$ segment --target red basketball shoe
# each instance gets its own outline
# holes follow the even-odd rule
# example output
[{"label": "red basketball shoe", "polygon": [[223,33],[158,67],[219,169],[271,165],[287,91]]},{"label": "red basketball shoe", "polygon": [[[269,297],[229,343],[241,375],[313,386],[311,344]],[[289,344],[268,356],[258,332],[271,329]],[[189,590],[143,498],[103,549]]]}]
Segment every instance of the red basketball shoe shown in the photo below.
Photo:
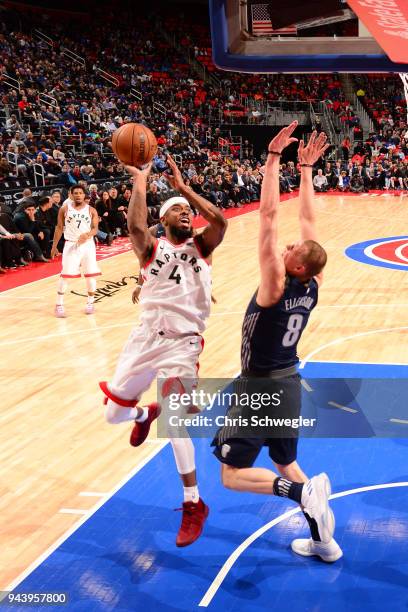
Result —
[{"label": "red basketball shoe", "polygon": [[209,512],[209,508],[200,497],[198,503],[190,502],[184,502],[181,510],[183,512],[181,525],[176,540],[176,546],[183,547],[190,545],[199,538],[203,530],[204,524]]},{"label": "red basketball shoe", "polygon": [[135,447],[140,446],[144,442],[148,435],[150,428],[152,422],[159,416],[161,412],[161,408],[160,404],[156,403],[152,403],[146,407],[148,411],[147,419],[143,422],[139,422],[135,421],[135,424],[132,430],[130,438],[130,444]]}]

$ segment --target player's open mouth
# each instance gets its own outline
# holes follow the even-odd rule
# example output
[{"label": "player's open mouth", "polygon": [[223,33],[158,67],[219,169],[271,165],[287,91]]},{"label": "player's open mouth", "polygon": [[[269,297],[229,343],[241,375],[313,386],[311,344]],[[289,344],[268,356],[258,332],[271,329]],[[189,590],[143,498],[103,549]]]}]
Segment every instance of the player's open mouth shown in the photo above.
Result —
[{"label": "player's open mouth", "polygon": [[180,219],[180,223],[182,223],[184,225],[188,226],[190,225],[189,218],[187,217],[183,217],[181,218]]}]

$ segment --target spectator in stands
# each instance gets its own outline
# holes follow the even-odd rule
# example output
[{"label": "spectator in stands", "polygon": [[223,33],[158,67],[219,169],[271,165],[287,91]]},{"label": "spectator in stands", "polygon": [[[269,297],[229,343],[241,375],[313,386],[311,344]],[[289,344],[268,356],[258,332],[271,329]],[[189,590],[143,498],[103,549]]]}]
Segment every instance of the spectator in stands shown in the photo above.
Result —
[{"label": "spectator in stands", "polygon": [[351,146],[350,138],[346,137],[342,142],[341,147],[343,159],[344,161],[348,161],[349,159],[350,150]]},{"label": "spectator in stands", "polygon": [[360,193],[364,192],[364,184],[363,177],[357,173],[358,174],[354,173],[356,174],[353,174],[350,180],[350,191],[356,193]]},{"label": "spectator in stands", "polygon": [[30,236],[26,236],[20,233],[13,221],[11,215],[5,212],[0,212],[0,235],[2,239],[8,241],[3,243],[2,252],[3,250],[3,265],[6,267],[14,267],[26,265],[28,264],[23,258],[23,249],[31,249],[32,245],[32,241]]},{"label": "spectator in stands", "polygon": [[68,189],[77,184],[78,182],[76,178],[72,174],[69,164],[65,162],[62,166],[61,173],[57,175],[56,180],[57,184],[61,184],[64,188]]},{"label": "spectator in stands", "polygon": [[117,226],[116,221],[116,213],[115,213],[110,195],[108,191],[104,190],[101,194],[101,197],[95,203],[95,207],[98,213],[99,217],[99,228],[107,234],[115,235]]},{"label": "spectator in stands", "polygon": [[250,203],[250,194],[245,183],[244,178],[244,174],[245,168],[239,165],[233,173],[232,177],[234,184],[238,187],[239,191],[240,199],[240,203]]},{"label": "spectator in stands", "polygon": [[127,225],[127,209],[121,201],[119,197],[118,190],[116,186],[110,187],[108,192],[112,208],[112,214],[114,217],[115,228],[117,235],[119,232],[121,236],[128,236]]},{"label": "spectator in stands", "polygon": [[[216,206],[220,208],[227,208],[230,206],[228,196],[225,192],[223,182],[223,178],[221,174],[217,174],[211,186],[210,194],[210,201]],[[240,191],[240,198],[241,196],[241,189]]]},{"label": "spectator in stands", "polygon": [[[159,211],[162,203],[162,199],[158,192],[157,185],[154,183],[150,183],[148,187],[147,196],[146,194],[146,199],[148,210],[152,218],[157,222],[159,221]],[[193,184],[192,186],[193,190],[194,188]]]},{"label": "spectator in stands", "polygon": [[4,263],[4,250],[3,246],[4,242],[4,238],[0,235],[0,274],[2,274],[6,273],[6,269],[3,267]]},{"label": "spectator in stands", "polygon": [[23,258],[21,249],[21,245],[24,238],[21,234],[17,232],[13,234],[7,228],[9,225],[9,221],[8,216],[4,213],[0,213],[0,233],[1,255],[1,260],[0,264],[5,268],[14,268],[28,265],[26,261]]},{"label": "spectator in stands", "polygon": [[24,142],[21,138],[21,133],[20,131],[16,131],[13,138],[12,139],[10,145],[11,149],[13,149],[15,153],[18,153],[20,148],[24,151],[26,150],[26,146]]},{"label": "spectator in stands", "polygon": [[49,196],[41,196],[38,202],[38,206],[35,212],[35,220],[37,223],[39,228],[44,235],[44,241],[46,245],[45,254],[48,258],[51,250],[51,243],[54,233],[56,224],[54,221],[54,217],[51,212],[52,206],[51,200]]},{"label": "spectator in stands", "polygon": [[22,211],[15,214],[13,220],[17,228],[18,232],[24,236],[24,241],[27,245],[29,249],[33,251],[35,257],[35,261],[49,262],[50,260],[45,257],[44,253],[48,249],[50,236],[40,229],[39,225],[35,220],[35,205],[28,202]]},{"label": "spectator in stands", "polygon": [[350,178],[347,173],[347,172],[343,170],[340,174],[337,188],[341,191],[349,191],[350,187]]},{"label": "spectator in stands", "polygon": [[329,184],[326,175],[324,175],[322,169],[318,169],[317,175],[315,175],[313,179],[313,183],[315,191],[320,192],[324,192],[328,190],[329,186]]}]

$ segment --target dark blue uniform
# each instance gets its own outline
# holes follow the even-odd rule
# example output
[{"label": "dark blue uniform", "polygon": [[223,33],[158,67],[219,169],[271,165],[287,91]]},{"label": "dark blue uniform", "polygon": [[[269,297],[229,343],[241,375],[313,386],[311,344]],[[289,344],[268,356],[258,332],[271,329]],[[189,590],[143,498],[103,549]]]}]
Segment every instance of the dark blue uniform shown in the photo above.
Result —
[{"label": "dark blue uniform", "polygon": [[241,368],[243,373],[251,372],[257,375],[263,375],[267,376],[270,371],[294,366],[299,360],[297,354],[297,345],[309,318],[311,310],[316,306],[318,299],[318,286],[316,280],[312,279],[307,283],[303,283],[294,277],[287,277],[284,292],[281,298],[275,305],[265,308],[258,305],[256,301],[257,291],[253,296],[248,306],[245,316],[242,329],[241,360]]},{"label": "dark blue uniform", "polygon": [[[287,276],[284,291],[279,301],[271,307],[261,307],[256,303],[257,291],[253,296],[247,308],[242,329],[241,360],[241,378],[246,379],[249,388],[256,378],[272,378],[285,382],[285,389],[290,391],[290,418],[298,418],[300,414],[301,402],[300,376],[296,371],[296,365],[299,360],[297,353],[297,346],[302,333],[306,326],[312,309],[316,306],[318,299],[318,285],[314,277],[307,282],[302,282],[294,277]],[[268,445],[270,457],[278,464],[287,465],[295,461],[297,454],[297,436],[288,438],[281,437],[267,438],[244,438],[230,427],[223,427],[219,431],[213,443],[216,447],[214,453],[221,462],[240,468],[252,466],[263,446]]]}]

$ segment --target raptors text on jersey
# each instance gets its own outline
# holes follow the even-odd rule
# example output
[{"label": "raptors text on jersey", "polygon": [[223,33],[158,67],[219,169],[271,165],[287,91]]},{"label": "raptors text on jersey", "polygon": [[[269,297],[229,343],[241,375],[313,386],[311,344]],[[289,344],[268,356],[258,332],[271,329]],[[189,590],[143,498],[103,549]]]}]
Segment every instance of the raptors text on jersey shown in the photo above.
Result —
[{"label": "raptors text on jersey", "polygon": [[157,240],[151,260],[143,267],[144,283],[140,294],[141,312],[141,319],[143,323],[154,329],[177,333],[201,333],[205,328],[205,322],[210,313],[211,295],[211,274],[210,267],[200,253],[193,237],[176,246],[162,236]]},{"label": "raptors text on jersey", "polygon": [[90,231],[92,222],[89,204],[77,210],[70,202],[68,202],[65,216],[64,233],[64,238],[69,241],[76,242],[78,241],[80,235]]}]

